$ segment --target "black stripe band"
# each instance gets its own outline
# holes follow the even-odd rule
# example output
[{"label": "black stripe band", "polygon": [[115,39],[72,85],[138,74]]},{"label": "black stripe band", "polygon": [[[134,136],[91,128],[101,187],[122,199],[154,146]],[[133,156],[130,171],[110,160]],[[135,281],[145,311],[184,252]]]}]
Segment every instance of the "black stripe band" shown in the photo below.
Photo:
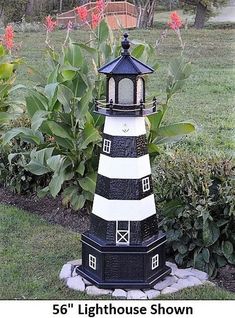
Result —
[{"label": "black stripe band", "polygon": [[96,189],[95,193],[105,198],[112,200],[139,200],[145,198],[153,193],[153,188],[151,175],[146,176],[140,179],[111,179],[102,175],[98,174],[97,179]]},{"label": "black stripe band", "polygon": [[134,136],[114,136],[106,134],[103,134],[103,139],[101,153],[112,157],[113,157],[136,158],[147,154],[148,153],[147,148],[147,142],[146,135]]},{"label": "black stripe band", "polygon": [[[130,244],[141,244],[145,240],[157,234],[158,228],[158,222],[156,214],[146,219],[140,221],[130,221]],[[90,234],[95,236],[104,241],[108,244],[116,244],[116,221],[107,221],[97,216],[92,213],[91,216],[91,225],[89,230]]]}]

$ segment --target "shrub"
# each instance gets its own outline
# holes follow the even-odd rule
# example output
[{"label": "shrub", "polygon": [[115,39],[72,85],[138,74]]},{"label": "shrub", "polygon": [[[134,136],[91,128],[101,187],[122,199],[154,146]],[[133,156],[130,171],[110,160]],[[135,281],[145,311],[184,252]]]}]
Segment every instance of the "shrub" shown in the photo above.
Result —
[{"label": "shrub", "polygon": [[25,166],[29,160],[30,152],[33,149],[30,149],[30,145],[23,142],[19,140],[17,142],[16,139],[11,147],[7,146],[0,146],[0,184],[5,187],[7,187],[14,193],[23,194],[30,193],[34,193],[44,187],[48,182],[48,175],[41,176],[37,176],[33,174],[29,171],[25,170]]},{"label": "shrub", "polygon": [[162,211],[162,216],[160,224],[160,228],[166,231],[168,243],[168,254],[174,257],[177,264],[181,266],[192,266],[205,271],[211,276],[216,274],[217,268],[221,267],[228,263],[235,264],[235,220],[234,179],[234,167],[231,160],[225,159],[210,159],[184,153],[182,154],[177,152],[172,155],[164,156],[159,160],[155,170],[155,187],[156,197],[159,207]]},{"label": "shrub", "polygon": [[15,21],[19,21],[25,12],[28,1],[29,0],[20,0],[14,1],[16,0],[10,0],[6,1],[4,0],[0,0],[0,7],[2,12],[4,12],[3,16],[5,25],[11,22]]}]

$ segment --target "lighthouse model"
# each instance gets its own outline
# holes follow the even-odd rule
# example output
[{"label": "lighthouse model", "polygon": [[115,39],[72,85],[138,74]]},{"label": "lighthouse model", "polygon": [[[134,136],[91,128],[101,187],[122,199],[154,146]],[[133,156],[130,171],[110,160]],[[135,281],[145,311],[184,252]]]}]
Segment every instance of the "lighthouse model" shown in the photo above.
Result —
[{"label": "lighthouse model", "polygon": [[166,238],[164,234],[158,231],[157,221],[149,157],[147,149],[145,122],[144,116],[151,115],[156,112],[156,102],[155,98],[151,103],[145,103],[145,82],[142,74],[152,73],[153,69],[131,56],[129,52],[130,44],[126,33],[121,45],[123,49],[121,56],[110,62],[99,69],[100,73],[107,74],[107,96],[106,103],[96,101],[95,112],[106,116],[103,134],[102,150],[100,156],[97,181],[91,218],[90,230],[82,235],[82,264],[78,269],[79,274],[101,288],[149,288],[165,276],[170,273],[170,269],[165,265],[165,246]]}]

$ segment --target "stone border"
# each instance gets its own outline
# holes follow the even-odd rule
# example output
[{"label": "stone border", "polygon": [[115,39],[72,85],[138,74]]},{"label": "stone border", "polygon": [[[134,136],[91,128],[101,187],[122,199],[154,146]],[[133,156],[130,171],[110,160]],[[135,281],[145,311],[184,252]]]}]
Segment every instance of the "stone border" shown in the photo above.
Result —
[{"label": "stone border", "polygon": [[171,274],[160,281],[151,289],[146,290],[114,289],[102,289],[98,288],[91,283],[87,280],[78,275],[76,271],[77,267],[81,265],[82,261],[81,259],[78,260],[70,261],[63,266],[60,273],[59,278],[65,281],[67,286],[71,289],[82,292],[84,292],[88,295],[95,296],[110,295],[115,298],[122,299],[153,299],[157,297],[161,294],[173,293],[188,287],[191,287],[201,285],[208,281],[208,274],[193,268],[179,269],[176,264],[170,262],[166,262],[167,266],[171,267],[172,271]]}]

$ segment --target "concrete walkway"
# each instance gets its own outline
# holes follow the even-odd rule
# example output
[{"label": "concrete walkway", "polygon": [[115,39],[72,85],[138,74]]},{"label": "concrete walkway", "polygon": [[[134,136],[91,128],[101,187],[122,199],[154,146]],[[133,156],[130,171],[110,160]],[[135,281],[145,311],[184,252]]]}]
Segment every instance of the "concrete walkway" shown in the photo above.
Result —
[{"label": "concrete walkway", "polygon": [[212,22],[235,22],[235,0],[230,0],[226,7],[224,7],[220,10],[219,11],[217,16],[210,19],[209,21]]}]

